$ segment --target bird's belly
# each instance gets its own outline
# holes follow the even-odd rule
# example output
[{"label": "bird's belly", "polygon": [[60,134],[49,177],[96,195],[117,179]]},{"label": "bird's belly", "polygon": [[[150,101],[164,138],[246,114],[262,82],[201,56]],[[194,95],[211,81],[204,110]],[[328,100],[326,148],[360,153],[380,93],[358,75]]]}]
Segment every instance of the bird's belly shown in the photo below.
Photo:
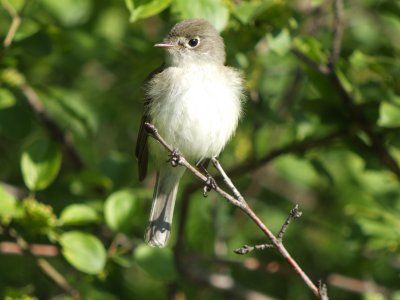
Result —
[{"label": "bird's belly", "polygon": [[161,134],[170,145],[177,149],[188,159],[195,160],[216,156],[220,153],[227,142],[232,135],[237,125],[240,112],[240,96],[223,81],[205,79],[196,77],[189,80],[180,81],[184,83],[178,88],[172,86],[164,95],[158,99],[160,105],[152,105],[158,108],[151,111],[151,116],[153,121]]}]

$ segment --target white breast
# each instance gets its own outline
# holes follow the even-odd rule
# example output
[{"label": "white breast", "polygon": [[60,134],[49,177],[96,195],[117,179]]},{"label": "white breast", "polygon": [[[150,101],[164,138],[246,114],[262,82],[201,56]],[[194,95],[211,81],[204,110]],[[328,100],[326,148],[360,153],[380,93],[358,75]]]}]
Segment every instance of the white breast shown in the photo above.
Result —
[{"label": "white breast", "polygon": [[152,100],[149,110],[152,121],[169,144],[178,149],[186,158],[196,160],[215,156],[219,154],[236,129],[241,110],[242,84],[241,78],[236,70],[223,66],[208,65],[204,66],[193,65],[182,67],[170,67],[153,78],[149,85],[148,95]]}]

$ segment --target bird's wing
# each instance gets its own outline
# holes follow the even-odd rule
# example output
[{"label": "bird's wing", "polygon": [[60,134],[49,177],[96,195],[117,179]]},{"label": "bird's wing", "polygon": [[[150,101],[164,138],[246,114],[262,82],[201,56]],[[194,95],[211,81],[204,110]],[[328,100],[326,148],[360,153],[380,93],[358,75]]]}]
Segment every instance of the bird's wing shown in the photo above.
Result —
[{"label": "bird's wing", "polygon": [[[147,141],[148,135],[144,126],[145,122],[151,122],[151,119],[149,115],[148,110],[149,105],[151,105],[152,99],[146,95],[144,103],[144,110],[143,115],[141,119],[141,122],[137,139],[136,148],[136,156],[138,161],[139,179],[141,181],[144,179],[147,173],[148,157],[149,154]],[[145,82],[145,87],[149,81],[157,74],[161,73],[165,68],[164,64],[163,64],[151,73],[147,78]]]}]

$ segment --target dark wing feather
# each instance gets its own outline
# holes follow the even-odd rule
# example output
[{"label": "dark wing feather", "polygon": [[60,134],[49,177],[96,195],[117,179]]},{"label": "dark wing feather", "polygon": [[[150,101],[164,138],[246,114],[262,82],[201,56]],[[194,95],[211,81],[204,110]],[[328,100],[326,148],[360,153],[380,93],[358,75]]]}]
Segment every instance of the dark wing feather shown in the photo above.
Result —
[{"label": "dark wing feather", "polygon": [[[143,115],[141,119],[141,124],[139,130],[136,146],[136,156],[138,161],[139,179],[141,181],[144,179],[147,173],[148,159],[149,153],[147,139],[148,139],[148,135],[144,126],[146,122],[152,123],[150,117],[148,113],[148,108],[151,103],[152,99],[146,96],[144,103],[144,111]],[[145,86],[147,86],[147,83],[157,74],[162,72],[165,68],[164,64],[163,64],[151,73],[147,78],[145,82]]]},{"label": "dark wing feather", "polygon": [[144,114],[142,117],[136,146],[136,156],[138,161],[139,179],[141,181],[144,179],[147,173],[148,155],[148,147],[147,140],[148,136],[144,127],[144,123],[146,122],[150,122],[150,119],[148,115]]}]

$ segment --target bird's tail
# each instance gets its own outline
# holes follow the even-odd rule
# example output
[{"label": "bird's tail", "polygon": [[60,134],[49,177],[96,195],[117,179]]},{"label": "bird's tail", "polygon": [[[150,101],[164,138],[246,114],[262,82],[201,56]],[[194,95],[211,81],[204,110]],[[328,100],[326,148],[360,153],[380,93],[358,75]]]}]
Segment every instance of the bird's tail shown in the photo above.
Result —
[{"label": "bird's tail", "polygon": [[185,170],[182,166],[174,167],[166,165],[161,168],[157,174],[157,178],[153,198],[149,223],[145,233],[145,240],[150,246],[157,247],[165,247],[169,239],[171,228],[174,208],[179,181]]}]

